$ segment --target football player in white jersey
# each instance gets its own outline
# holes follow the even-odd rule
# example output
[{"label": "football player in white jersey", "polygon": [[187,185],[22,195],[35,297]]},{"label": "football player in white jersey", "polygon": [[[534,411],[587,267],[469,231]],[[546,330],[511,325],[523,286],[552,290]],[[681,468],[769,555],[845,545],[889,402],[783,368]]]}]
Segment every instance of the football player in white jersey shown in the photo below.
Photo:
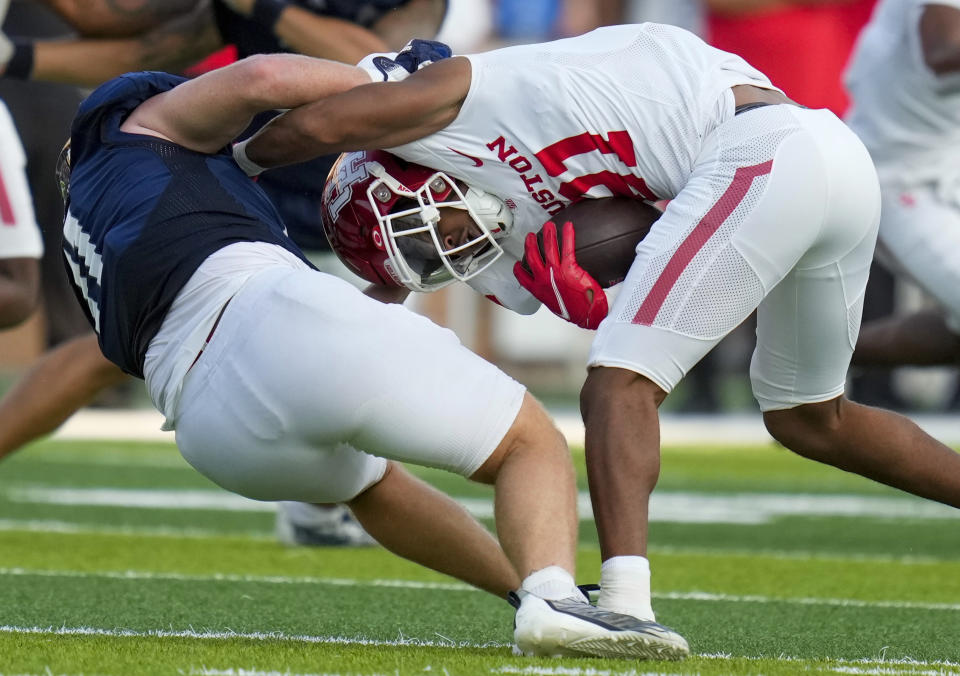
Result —
[{"label": "football player in white jersey", "polygon": [[915,365],[956,364],[960,359],[960,134],[960,0],[882,0],[860,38],[845,79],[853,104],[847,120],[871,152],[880,179],[883,205],[877,256],[896,273],[904,274],[919,284],[943,308],[877,320],[864,325],[854,356],[854,363],[866,365]]},{"label": "football player in white jersey", "polygon": [[[658,406],[687,371],[754,310],[758,313],[757,344],[750,369],[753,388],[769,432],[794,452],[935,500],[960,507],[960,456],[900,415],[854,404],[843,396],[847,368],[858,332],[863,298],[879,220],[879,186],[869,154],[856,136],[832,112],[798,107],[739,57],[713,49],[690,33],[674,27],[646,24],[603,28],[575,38],[442,60],[403,79],[373,84],[290,111],[234,153],[248,172],[334,150],[387,148],[389,153],[348,153],[328,186],[328,218],[347,229],[367,259],[353,262],[357,270],[382,283],[422,290],[460,279],[518,312],[532,312],[541,303],[578,325],[598,328],[581,397],[590,488],[603,556],[600,607],[652,620],[647,549],[648,500],[659,474]],[[522,255],[538,256],[535,235],[546,219],[572,201],[614,195],[670,202],[637,250],[635,261],[610,309],[600,287],[577,266],[572,253],[554,254],[533,275],[517,271]]]},{"label": "football player in white jersey", "polygon": [[[42,236],[36,223],[25,170],[26,158],[18,135],[6,106],[0,100],[0,328],[12,327],[26,319],[34,310],[38,302],[39,284],[39,261],[43,252]],[[3,14],[0,10],[0,21]]]}]

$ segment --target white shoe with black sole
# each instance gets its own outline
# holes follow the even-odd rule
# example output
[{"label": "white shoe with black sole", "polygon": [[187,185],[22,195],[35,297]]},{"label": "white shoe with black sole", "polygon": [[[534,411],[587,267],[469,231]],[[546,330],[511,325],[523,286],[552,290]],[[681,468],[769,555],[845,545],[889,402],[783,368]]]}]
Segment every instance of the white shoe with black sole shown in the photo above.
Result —
[{"label": "white shoe with black sole", "polygon": [[652,621],[645,621],[626,615],[603,610],[592,605],[581,597],[572,597],[559,600],[547,600],[522,591],[511,595],[510,601],[517,608],[514,633],[515,653],[526,656],[571,657],[569,656],[654,660],[679,660],[689,655],[689,646],[684,638],[669,628]]}]

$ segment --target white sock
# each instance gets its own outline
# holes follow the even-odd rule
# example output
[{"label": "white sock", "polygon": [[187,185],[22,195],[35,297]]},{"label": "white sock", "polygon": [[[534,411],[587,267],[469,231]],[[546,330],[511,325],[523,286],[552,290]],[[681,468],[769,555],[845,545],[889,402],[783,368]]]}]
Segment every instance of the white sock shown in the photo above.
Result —
[{"label": "white sock", "polygon": [[559,566],[553,565],[539,570],[532,573],[524,579],[521,585],[521,589],[538,597],[549,600],[556,600],[581,595],[575,584],[571,573]]},{"label": "white sock", "polygon": [[656,621],[651,604],[650,579],[650,569],[648,560],[641,556],[615,556],[603,562],[601,568],[601,590],[597,605],[603,609],[632,616],[642,620]]}]

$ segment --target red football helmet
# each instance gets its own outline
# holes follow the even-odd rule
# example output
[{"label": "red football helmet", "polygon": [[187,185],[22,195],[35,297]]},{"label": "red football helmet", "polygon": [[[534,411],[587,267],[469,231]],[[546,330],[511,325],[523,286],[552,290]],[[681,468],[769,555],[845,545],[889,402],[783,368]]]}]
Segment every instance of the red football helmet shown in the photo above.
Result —
[{"label": "red football helmet", "polygon": [[[473,188],[464,187],[444,173],[405,161],[383,150],[343,153],[331,169],[323,191],[321,212],[324,230],[332,249],[349,268],[368,281],[393,286],[405,286],[416,291],[432,291],[455,281],[465,281],[484,270],[503,254],[497,240],[507,234],[512,224],[512,214],[500,198]],[[441,217],[439,208],[450,207],[466,211],[475,225],[464,242],[445,249],[437,227]]]}]

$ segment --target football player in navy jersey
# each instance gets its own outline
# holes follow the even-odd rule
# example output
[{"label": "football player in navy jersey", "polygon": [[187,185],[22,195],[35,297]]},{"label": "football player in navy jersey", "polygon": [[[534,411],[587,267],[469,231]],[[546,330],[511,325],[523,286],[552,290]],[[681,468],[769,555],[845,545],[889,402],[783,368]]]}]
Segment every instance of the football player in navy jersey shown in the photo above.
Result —
[{"label": "football player in navy jersey", "polygon": [[[295,55],[254,56],[191,81],[161,73],[128,74],[102,85],[79,107],[61,173],[67,194],[63,254],[78,296],[96,330],[104,354],[125,371],[143,378],[187,462],[224,488],[255,499],[347,503],[370,534],[393,552],[512,600],[516,608],[514,639],[525,654],[677,658],[688,654],[686,642],[669,628],[592,607],[574,585],[573,566],[577,529],[573,472],[566,444],[540,405],[515,381],[462,346],[453,334],[401,306],[376,301],[341,279],[316,271],[288,236],[272,203],[234,161],[229,145],[258,111],[293,107],[371,82],[364,69]],[[443,468],[495,486],[495,513],[501,547],[459,505],[404,471],[398,461]],[[387,301],[398,295],[395,290],[375,288]]]},{"label": "football player in navy jersey", "polygon": [[[69,0],[43,0],[88,39],[45,41],[18,40],[8,44],[0,32],[0,72],[6,76],[94,85],[129,70],[178,70],[226,44],[235,45],[238,55],[293,51],[354,64],[370,52],[397,49],[414,36],[430,37],[438,31],[445,14],[447,0],[336,0],[320,2],[313,0],[270,1],[218,0],[212,3],[184,0],[128,2],[121,12],[110,3]],[[47,354],[0,400],[0,458],[54,429],[107,388],[127,380],[122,371],[101,356],[95,335],[82,335],[65,342]],[[288,232],[301,248],[311,253],[330,251],[318,221],[320,194],[325,177],[337,156],[317,158],[294,168],[282,168],[264,175],[259,184],[278,207]],[[342,506],[323,507],[286,502],[279,504],[276,533],[285,544],[330,545],[365,545],[373,543]],[[265,113],[252,130],[275,113]]]}]

